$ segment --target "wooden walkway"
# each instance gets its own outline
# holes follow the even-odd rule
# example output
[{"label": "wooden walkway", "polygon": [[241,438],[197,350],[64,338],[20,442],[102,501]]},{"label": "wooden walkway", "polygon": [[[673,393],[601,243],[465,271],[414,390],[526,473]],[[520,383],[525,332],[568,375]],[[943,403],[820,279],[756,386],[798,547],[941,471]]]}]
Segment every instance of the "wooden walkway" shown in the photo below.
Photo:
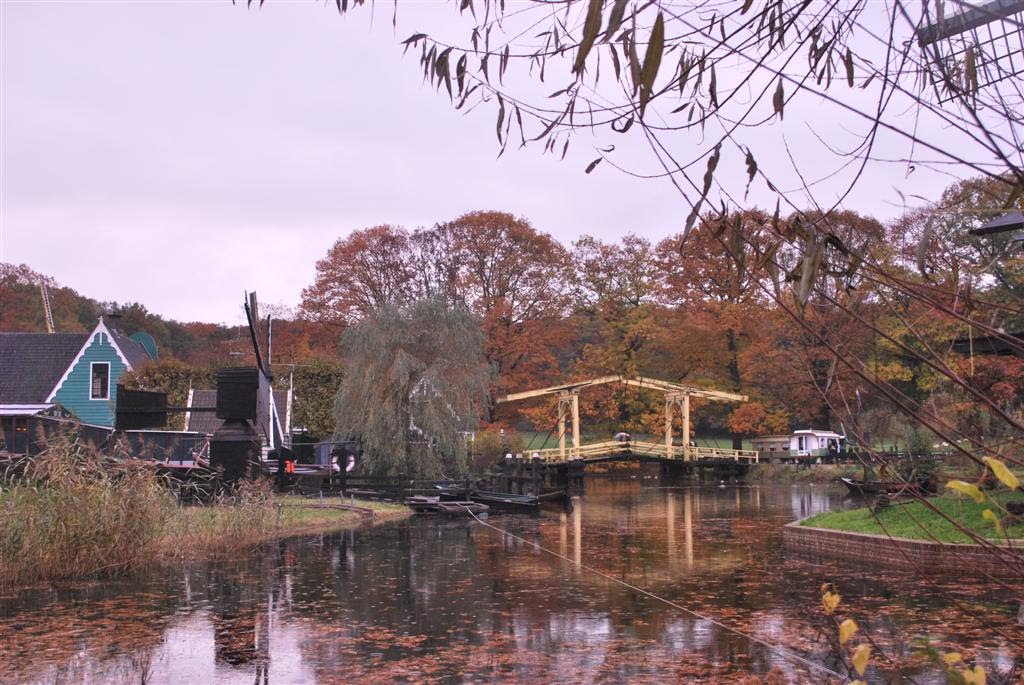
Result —
[{"label": "wooden walkway", "polygon": [[523,456],[527,458],[539,458],[546,463],[556,463],[582,459],[588,463],[634,459],[644,461],[718,462],[727,461],[748,464],[758,463],[759,456],[757,451],[688,446],[668,446],[663,443],[629,440],[627,441],[612,441],[584,444],[577,447],[570,446],[538,450]]}]

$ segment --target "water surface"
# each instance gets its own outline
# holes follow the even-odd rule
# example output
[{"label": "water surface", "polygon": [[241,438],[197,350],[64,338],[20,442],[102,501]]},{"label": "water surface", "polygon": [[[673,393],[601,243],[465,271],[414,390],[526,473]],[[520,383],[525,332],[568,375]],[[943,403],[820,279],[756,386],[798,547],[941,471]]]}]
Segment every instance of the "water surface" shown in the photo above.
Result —
[{"label": "water surface", "polygon": [[[841,506],[843,493],[830,487],[776,485],[724,487],[664,488],[655,477],[626,479],[591,478],[569,511],[550,510],[538,517],[502,514],[486,520],[500,531],[469,520],[417,518],[368,530],[280,541],[237,560],[160,570],[129,582],[83,584],[55,589],[29,589],[0,596],[0,679],[4,682],[307,683],[311,682],[572,683],[734,682],[747,674],[762,676],[777,668],[792,682],[829,682],[829,674],[792,659],[789,649],[827,668],[846,673],[834,650],[835,626],[820,612],[820,584],[833,581],[843,596],[842,616],[852,616],[917,683],[946,682],[915,646],[921,639],[975,657],[991,671],[1012,667],[1024,635],[1016,623],[1019,592],[963,580],[940,581],[786,558],[781,548],[781,527],[790,520]],[[878,658],[869,676],[880,683],[892,677],[892,664]]]}]

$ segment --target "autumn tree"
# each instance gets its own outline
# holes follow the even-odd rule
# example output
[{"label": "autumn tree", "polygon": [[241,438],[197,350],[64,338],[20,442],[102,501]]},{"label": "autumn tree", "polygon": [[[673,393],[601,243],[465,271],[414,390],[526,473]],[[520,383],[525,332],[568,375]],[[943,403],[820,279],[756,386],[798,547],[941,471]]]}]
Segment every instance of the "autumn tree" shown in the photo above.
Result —
[{"label": "autumn tree", "polygon": [[[581,340],[579,355],[571,367],[572,376],[581,378],[615,374],[633,377],[650,373],[648,344],[655,329],[655,301],[658,275],[651,241],[629,232],[617,242],[607,242],[585,235],[573,243],[572,258],[573,311],[580,320]],[[626,431],[645,432],[660,424],[664,409],[657,396],[627,388],[608,386],[596,388],[588,396],[582,408],[584,415],[608,432]]]},{"label": "autumn tree", "polygon": [[428,478],[457,475],[465,471],[467,450],[465,434],[476,429],[489,401],[490,369],[485,359],[479,319],[466,309],[436,298],[401,306],[387,306],[349,328],[343,336],[344,364],[346,371],[336,398],[336,434],[360,441],[362,449],[361,470],[366,473]]},{"label": "autumn tree", "polygon": [[45,286],[48,290],[55,331],[60,332],[83,332],[95,326],[102,309],[99,303],[78,293],[71,288],[63,287],[52,277],[38,272],[23,264],[19,265],[0,263],[0,332],[46,332],[45,311],[40,287]]},{"label": "autumn tree", "polygon": [[497,382],[505,389],[529,387],[542,379],[550,379],[559,372],[559,365],[555,353],[565,338],[564,315],[566,310],[569,261],[566,249],[548,234],[537,230],[525,219],[497,211],[474,211],[434,228],[433,233],[450,236],[461,298],[481,317],[486,357],[495,369]]},{"label": "autumn tree", "polygon": [[381,225],[355,231],[345,238],[337,240],[324,258],[318,261],[313,284],[303,290],[301,308],[304,314],[318,321],[339,326],[352,324],[380,308],[403,303],[408,300],[413,274],[410,265],[410,247],[408,233],[402,228],[389,225]]}]

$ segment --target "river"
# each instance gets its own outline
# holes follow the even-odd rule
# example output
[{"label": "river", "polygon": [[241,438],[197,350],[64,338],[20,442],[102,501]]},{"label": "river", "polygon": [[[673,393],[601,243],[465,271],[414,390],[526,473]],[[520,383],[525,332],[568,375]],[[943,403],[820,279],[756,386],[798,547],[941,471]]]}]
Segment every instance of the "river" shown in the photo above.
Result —
[{"label": "river", "polygon": [[[820,584],[833,582],[843,598],[838,614],[853,618],[916,683],[945,683],[941,668],[925,657],[924,640],[944,651],[955,649],[993,671],[1012,667],[1024,635],[1016,620],[1019,593],[969,579],[941,580],[786,558],[781,545],[781,527],[792,520],[842,505],[843,492],[830,486],[778,485],[668,488],[655,477],[588,478],[585,493],[566,511],[551,509],[539,516],[491,515],[485,522],[422,517],[365,530],[280,541],[235,560],[162,569],[128,581],[83,583],[55,588],[30,588],[0,594],[0,681],[7,683],[376,683],[642,683],[737,682],[752,674],[785,682],[841,682],[829,672],[847,673],[834,652],[835,627],[820,609]],[[875,655],[867,678],[886,683],[894,673],[892,664]]]}]

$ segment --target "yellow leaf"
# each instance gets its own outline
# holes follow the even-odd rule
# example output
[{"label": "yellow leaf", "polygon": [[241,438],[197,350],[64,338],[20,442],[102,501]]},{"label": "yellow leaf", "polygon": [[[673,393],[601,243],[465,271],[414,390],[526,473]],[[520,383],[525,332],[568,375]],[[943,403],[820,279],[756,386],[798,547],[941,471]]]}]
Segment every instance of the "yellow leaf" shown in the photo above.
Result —
[{"label": "yellow leaf", "polygon": [[992,522],[997,531],[1002,535],[1002,527],[1000,519],[993,511],[989,509],[985,509],[982,513],[983,518]]},{"label": "yellow leaf", "polygon": [[952,652],[943,655],[943,659],[946,664],[950,666],[963,660],[960,654],[956,652]]},{"label": "yellow leaf", "polygon": [[827,614],[831,614],[838,605],[840,601],[840,597],[839,593],[827,592],[822,597],[822,604],[824,609]]},{"label": "yellow leaf", "polygon": [[867,644],[860,644],[855,649],[851,659],[854,667],[858,675],[863,675],[867,666],[870,657],[871,647]]},{"label": "yellow leaf", "polygon": [[980,666],[976,666],[972,669],[964,669],[960,671],[966,685],[986,685],[986,673],[984,668]]},{"label": "yellow leaf", "polygon": [[947,483],[946,487],[968,496],[978,503],[982,503],[985,496],[977,486],[960,480],[952,480]]},{"label": "yellow leaf", "polygon": [[859,680],[851,681],[850,685],[867,685],[865,681],[858,679]]},{"label": "yellow leaf", "polygon": [[839,625],[839,640],[841,645],[843,645],[858,631],[858,627],[856,623],[853,619],[846,619]]},{"label": "yellow leaf", "polygon": [[1003,462],[991,457],[984,457],[983,460],[1002,483],[1012,490],[1016,489],[1021,485],[1016,475],[1009,470]]}]

